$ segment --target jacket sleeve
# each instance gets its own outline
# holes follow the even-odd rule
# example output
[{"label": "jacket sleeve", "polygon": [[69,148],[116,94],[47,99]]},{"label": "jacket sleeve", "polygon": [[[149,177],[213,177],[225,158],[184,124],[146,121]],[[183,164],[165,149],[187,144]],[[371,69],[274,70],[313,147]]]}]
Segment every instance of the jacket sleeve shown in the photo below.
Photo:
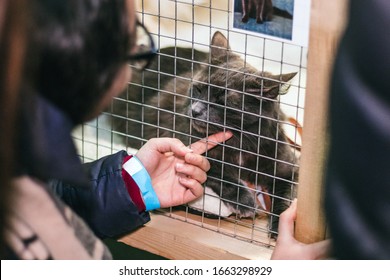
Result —
[{"label": "jacket sleeve", "polygon": [[84,164],[83,166],[90,180],[90,187],[76,187],[57,180],[50,181],[50,185],[58,196],[74,210],[79,215],[84,219],[99,237],[113,237],[125,234],[148,222],[150,219],[148,212],[144,211],[140,212],[138,207],[131,198],[126,188],[125,182],[122,177],[122,164],[127,154],[124,150],[115,154],[107,156],[93,162]]},{"label": "jacket sleeve", "polygon": [[[390,72],[390,37],[387,29],[390,25],[390,0],[378,0],[372,1],[359,0],[350,2],[350,13],[349,24],[339,49],[334,71],[330,104],[331,141],[327,172],[326,189],[326,212],[332,238],[334,258],[342,259],[390,259],[390,162],[389,158],[390,152],[390,80],[388,76]],[[369,20],[365,20],[361,15],[368,11],[373,15]],[[382,36],[377,34],[387,34]]]}]

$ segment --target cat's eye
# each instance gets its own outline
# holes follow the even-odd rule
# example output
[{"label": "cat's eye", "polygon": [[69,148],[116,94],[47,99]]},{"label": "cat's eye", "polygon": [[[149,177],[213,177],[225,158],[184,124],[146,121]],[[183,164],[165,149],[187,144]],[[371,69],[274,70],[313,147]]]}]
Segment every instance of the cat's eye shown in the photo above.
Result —
[{"label": "cat's eye", "polygon": [[199,85],[193,85],[192,88],[192,96],[196,98],[197,97],[199,97],[201,93],[201,89]]}]

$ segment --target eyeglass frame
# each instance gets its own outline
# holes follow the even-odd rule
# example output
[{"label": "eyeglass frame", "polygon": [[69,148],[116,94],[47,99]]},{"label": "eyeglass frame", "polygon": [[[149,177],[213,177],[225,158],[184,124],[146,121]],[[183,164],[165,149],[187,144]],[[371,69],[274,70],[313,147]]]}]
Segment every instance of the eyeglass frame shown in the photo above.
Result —
[{"label": "eyeglass frame", "polygon": [[[126,56],[126,60],[130,62],[145,60],[146,63],[140,67],[139,68],[135,67],[137,70],[142,71],[146,69],[151,63],[154,57],[156,56],[157,52],[154,41],[151,34],[143,24],[138,20],[136,22],[136,28],[142,28],[144,33],[146,34],[150,43],[150,50],[146,52],[137,53],[133,54],[130,54]],[[137,40],[138,42],[138,37]]]}]

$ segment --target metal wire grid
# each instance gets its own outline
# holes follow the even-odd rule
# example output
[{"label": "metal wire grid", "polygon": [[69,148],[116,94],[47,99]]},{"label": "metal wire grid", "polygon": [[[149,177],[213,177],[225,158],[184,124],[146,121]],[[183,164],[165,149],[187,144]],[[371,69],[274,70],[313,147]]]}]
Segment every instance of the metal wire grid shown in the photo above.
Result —
[{"label": "metal wire grid", "polygon": [[[242,57],[245,62],[254,66],[260,70],[276,73],[298,72],[288,93],[277,100],[283,112],[294,119],[299,123],[303,122],[304,101],[306,78],[306,48],[287,43],[245,34],[230,28],[231,12],[230,1],[210,1],[205,6],[204,1],[148,1],[138,0],[138,16],[151,32],[160,49],[171,45],[177,49],[183,47],[188,47],[194,50],[208,51],[212,34],[218,30],[227,35],[231,49]],[[173,78],[194,81],[194,65],[210,66],[207,61],[195,61],[194,51],[190,58],[179,57],[175,51],[173,55],[160,53],[159,62],[163,56],[168,57],[175,61],[175,66],[172,73],[162,72],[160,62],[156,70],[148,69],[140,75],[141,80],[130,83],[128,91],[114,101],[112,110],[105,113],[96,120],[82,126],[75,132],[74,137],[84,161],[90,161],[124,148],[133,153],[141,146],[131,144],[137,139],[141,143],[146,141],[143,134],[139,136],[129,135],[127,130],[116,130],[113,124],[113,119],[120,119],[132,124],[140,124],[142,129],[153,124],[145,123],[143,112],[147,109],[154,109],[159,114],[165,110],[161,107],[145,103],[147,93],[154,92],[169,94],[177,98],[175,82],[172,91],[164,91],[160,83],[162,79]],[[250,242],[273,245],[267,220],[264,216],[273,214],[267,210],[252,209],[257,216],[242,219],[235,213],[226,216],[225,200],[221,200],[218,194],[207,191],[195,207],[187,206],[180,209],[161,209],[160,213],[182,221],[196,225]],[[262,140],[261,131],[258,134],[249,132],[259,141],[257,150],[244,152],[257,157],[256,166],[250,169],[241,166],[235,166],[239,171],[239,176],[235,182],[226,181],[222,172],[221,177],[212,179],[233,185],[239,189],[247,187],[240,182],[241,172],[251,171],[258,176],[265,175],[272,178],[280,180],[275,174],[262,174],[258,170],[261,163],[260,144]],[[296,124],[275,118],[273,121],[282,123],[284,128],[289,134],[292,143],[288,143],[299,159],[299,151],[300,137]],[[137,117],[131,116],[127,113],[118,114],[113,109],[117,106],[124,106],[129,110],[139,105],[141,112]],[[190,71],[190,77],[181,77],[176,66],[181,61],[185,61],[191,64]],[[157,78],[157,85],[150,86],[145,79],[145,73],[154,73]],[[142,94],[141,101],[131,101],[132,89],[138,88]],[[174,136],[187,135],[177,130],[174,122],[172,128],[168,129]],[[174,109],[172,113],[175,117],[190,117]],[[296,188],[297,181],[293,177],[288,181],[292,188]],[[207,203],[212,203],[215,207],[211,216]],[[243,153],[242,138],[240,146],[234,148],[239,153]],[[222,166],[230,164],[223,161],[223,156],[221,160],[217,160]],[[244,97],[252,95],[237,89]],[[190,102],[197,102],[196,98],[189,95]],[[209,106],[215,106],[209,99],[205,103]],[[227,90],[227,86],[220,86],[220,90]],[[281,163],[276,159],[272,158],[276,164]],[[158,121],[155,129],[160,130]],[[291,201],[292,197],[282,198]],[[240,114],[249,114],[241,110]],[[292,163],[299,167],[299,162]],[[261,105],[258,117],[261,115]],[[200,16],[201,12],[207,15]],[[224,150],[226,144],[222,144]]]}]

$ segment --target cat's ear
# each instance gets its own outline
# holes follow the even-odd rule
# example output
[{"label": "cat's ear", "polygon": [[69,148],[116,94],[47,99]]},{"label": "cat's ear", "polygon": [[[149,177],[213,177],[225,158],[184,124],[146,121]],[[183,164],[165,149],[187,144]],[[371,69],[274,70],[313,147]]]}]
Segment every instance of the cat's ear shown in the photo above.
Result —
[{"label": "cat's ear", "polygon": [[263,81],[263,96],[268,98],[275,99],[278,95],[282,95],[287,93],[291,85],[291,81],[297,74],[297,72],[292,72],[294,73],[290,73],[278,75],[268,75],[266,72],[265,78]]},{"label": "cat's ear", "polygon": [[226,56],[228,52],[230,49],[229,43],[227,39],[221,32],[218,31],[214,33],[214,34],[211,41],[211,47],[210,45],[211,51],[210,49],[211,57],[213,58],[222,56]]}]

